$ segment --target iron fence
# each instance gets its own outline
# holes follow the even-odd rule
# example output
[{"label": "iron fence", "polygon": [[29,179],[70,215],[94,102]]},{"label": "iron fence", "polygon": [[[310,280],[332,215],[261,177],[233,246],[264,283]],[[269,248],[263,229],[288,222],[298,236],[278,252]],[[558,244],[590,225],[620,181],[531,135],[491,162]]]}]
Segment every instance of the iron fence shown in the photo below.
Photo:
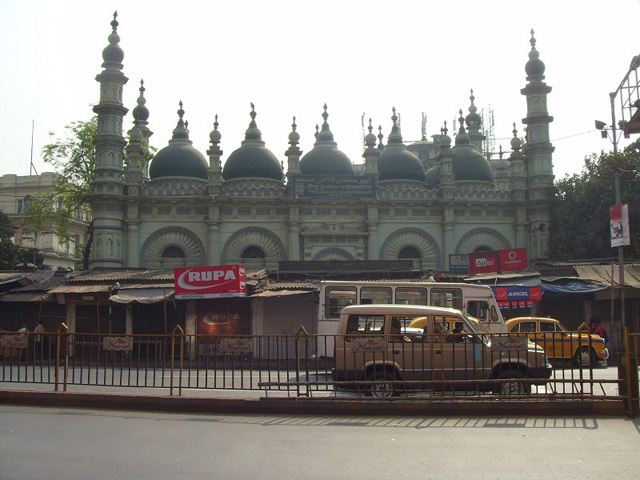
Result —
[{"label": "iron fence", "polygon": [[[511,398],[596,400],[601,398],[616,399],[624,398],[631,404],[638,399],[617,390],[622,381],[627,387],[634,379],[611,374],[611,369],[600,368],[600,359],[594,354],[591,339],[579,335],[571,338],[549,335],[544,342],[537,338],[538,348],[528,342],[526,334],[494,335],[468,334],[460,341],[448,341],[434,334],[372,337],[364,335],[310,335],[302,328],[294,335],[214,336],[185,334],[179,326],[169,335],[70,333],[63,324],[57,332],[44,334],[37,340],[33,334],[4,333],[0,335],[1,382],[51,384],[56,389],[66,390],[68,385],[170,389],[171,394],[181,394],[184,389],[241,390],[263,391],[265,395],[277,392],[298,396],[326,395],[352,397],[364,394],[376,396],[465,399],[479,400],[507,395]],[[637,360],[640,336],[631,334],[627,336],[627,352],[634,352]],[[335,351],[334,357],[318,357],[318,351]],[[554,348],[557,354],[540,355],[542,347],[547,352]],[[545,361],[549,356],[554,364],[551,370]]]}]

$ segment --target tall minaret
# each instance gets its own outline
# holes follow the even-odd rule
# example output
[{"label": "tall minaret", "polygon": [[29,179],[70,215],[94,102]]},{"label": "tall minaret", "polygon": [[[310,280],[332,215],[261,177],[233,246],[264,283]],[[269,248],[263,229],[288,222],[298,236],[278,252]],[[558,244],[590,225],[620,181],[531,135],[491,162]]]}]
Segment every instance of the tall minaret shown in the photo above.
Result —
[{"label": "tall minaret", "polygon": [[549,116],[547,108],[547,97],[552,89],[544,83],[545,64],[539,59],[539,52],[535,49],[536,41],[533,30],[531,30],[529,60],[525,67],[528,84],[520,91],[527,98],[527,117],[523,119],[523,123],[527,125],[527,136],[523,151],[526,158],[527,192],[527,202],[530,240],[529,255],[532,259],[544,258],[548,256],[548,228],[550,219],[549,208],[549,203],[553,193],[553,174],[552,155],[554,148],[550,141],[549,124],[553,121],[553,117]]},{"label": "tall minaret", "polygon": [[122,72],[124,54],[119,44],[120,38],[117,32],[117,11],[111,23],[112,31],[108,38],[109,44],[103,51],[103,71],[95,77],[100,84],[100,101],[93,109],[98,118],[98,130],[94,140],[96,148],[95,175],[90,202],[93,210],[94,232],[93,260],[91,264],[95,267],[122,267],[124,258],[123,243],[123,224],[125,212],[125,198],[123,194],[123,164],[125,140],[122,134],[123,119],[128,110],[124,107],[122,101],[124,84],[129,80]]}]

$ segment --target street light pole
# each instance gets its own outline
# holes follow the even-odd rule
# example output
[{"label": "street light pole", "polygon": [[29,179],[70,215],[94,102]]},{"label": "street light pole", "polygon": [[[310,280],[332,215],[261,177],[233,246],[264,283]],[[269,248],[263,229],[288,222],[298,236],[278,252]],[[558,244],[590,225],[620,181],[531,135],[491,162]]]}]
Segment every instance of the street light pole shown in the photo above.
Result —
[{"label": "street light pole", "polygon": [[[614,181],[615,199],[616,205],[621,204],[620,180],[619,173],[619,161],[618,156],[615,105],[615,99],[619,90],[619,88],[614,92],[610,93],[610,98],[612,121],[611,125],[613,149]],[[623,246],[618,246],[619,279],[620,289],[620,312],[621,324],[633,332],[633,325],[627,325],[625,317],[625,289],[624,266],[624,259]]]}]

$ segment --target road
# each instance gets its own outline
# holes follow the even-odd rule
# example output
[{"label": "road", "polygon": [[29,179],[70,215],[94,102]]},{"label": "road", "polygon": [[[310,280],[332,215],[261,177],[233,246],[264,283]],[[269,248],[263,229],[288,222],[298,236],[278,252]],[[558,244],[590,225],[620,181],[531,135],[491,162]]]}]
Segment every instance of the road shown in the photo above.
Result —
[{"label": "road", "polygon": [[640,467],[640,421],[621,418],[542,418],[505,417],[501,418],[329,417],[238,415],[197,415],[26,407],[1,405],[0,413],[0,479],[51,479],[80,480],[125,478],[129,479],[180,480],[212,478],[217,480],[346,479],[380,478],[425,479],[559,479],[576,478],[605,480],[637,478]]}]

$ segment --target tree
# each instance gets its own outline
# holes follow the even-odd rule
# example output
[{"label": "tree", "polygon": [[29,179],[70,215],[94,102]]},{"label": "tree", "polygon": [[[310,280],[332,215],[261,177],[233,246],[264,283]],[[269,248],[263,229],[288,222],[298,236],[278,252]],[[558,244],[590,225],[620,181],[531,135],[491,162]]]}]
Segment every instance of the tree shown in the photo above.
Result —
[{"label": "tree", "polygon": [[[94,177],[95,155],[95,147],[93,140],[97,131],[98,120],[95,116],[88,121],[81,121],[73,122],[65,127],[66,133],[64,138],[58,138],[43,147],[43,158],[45,162],[51,164],[59,174],[52,191],[38,194],[32,201],[25,211],[25,223],[30,225],[36,233],[42,230],[44,225],[53,222],[60,243],[68,242],[70,238],[70,227],[80,212],[89,213],[89,206],[86,196],[90,194]],[[89,240],[84,247],[84,255],[83,268],[88,268],[88,261],[92,236],[91,223],[87,230]]]},{"label": "tree", "polygon": [[[568,175],[555,183],[555,194],[551,208],[550,254],[552,258],[563,259],[580,259],[609,258],[616,255],[610,245],[609,209],[615,202],[614,178],[616,169],[613,154],[603,152],[599,155],[594,154],[586,158],[583,170],[580,174]],[[630,217],[631,246],[625,247],[625,256],[629,258],[640,258],[640,188],[640,139],[628,146],[618,154],[618,168],[622,203],[629,203]]]},{"label": "tree", "polygon": [[15,246],[13,243],[12,238],[15,234],[15,230],[10,221],[9,217],[4,212],[0,211],[0,269],[12,269],[15,264]]}]

